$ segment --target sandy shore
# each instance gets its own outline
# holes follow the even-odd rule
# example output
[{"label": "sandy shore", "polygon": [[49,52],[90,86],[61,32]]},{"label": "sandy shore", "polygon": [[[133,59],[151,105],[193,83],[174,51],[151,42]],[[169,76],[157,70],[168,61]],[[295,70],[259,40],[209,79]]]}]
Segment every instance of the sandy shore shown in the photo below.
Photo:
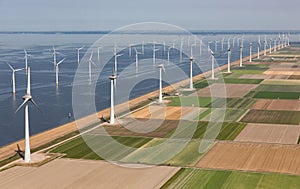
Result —
[{"label": "sandy shore", "polygon": [[[86,127],[100,120],[95,119],[96,115],[90,115],[75,121],[71,122],[65,124],[38,134],[31,136],[30,140],[32,149],[40,146],[61,137],[74,131],[78,130],[77,125],[82,125],[83,122]],[[120,104],[115,107],[117,114],[126,110],[128,106],[127,102],[131,108],[135,107],[141,103],[146,101],[150,98],[157,97],[158,95],[158,90],[136,98],[124,103]],[[19,144],[20,148],[24,150],[24,140],[22,139],[0,148],[0,160],[7,158],[15,154],[17,144]],[[165,92],[170,92],[174,91],[174,87],[176,89],[185,86],[189,84],[189,79],[187,79],[167,87],[162,90]],[[205,77],[210,77],[211,71],[206,72],[193,77],[193,80],[196,81],[204,78]],[[102,110],[97,113],[99,117],[103,116],[109,116],[110,107],[106,109]],[[227,68],[227,64],[222,66],[215,69],[216,71],[220,71]],[[231,66],[238,65],[240,60],[236,60],[238,61],[231,62]],[[243,62],[249,61],[250,56],[243,58]],[[258,53],[252,55],[253,58],[257,57]],[[264,55],[264,51],[260,51],[260,55]]]}]

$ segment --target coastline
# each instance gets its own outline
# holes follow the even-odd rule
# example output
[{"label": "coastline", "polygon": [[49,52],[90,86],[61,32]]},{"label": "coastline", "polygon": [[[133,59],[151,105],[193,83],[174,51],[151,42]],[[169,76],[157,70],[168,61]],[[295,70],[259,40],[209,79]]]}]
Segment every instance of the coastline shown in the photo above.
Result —
[{"label": "coastline", "polygon": [[[30,139],[32,149],[37,148],[42,145],[44,145],[54,140],[64,136],[78,130],[77,123],[81,124],[82,122],[87,127],[92,124],[99,122],[99,119],[95,119],[95,114],[90,115],[75,121],[70,122],[56,127],[51,129],[31,136]],[[116,111],[118,114],[122,112],[128,108],[128,103],[130,108],[133,108],[144,102],[148,101],[148,98],[158,97],[158,89],[149,93],[115,106]],[[19,148],[24,149],[24,139],[22,139],[4,146],[0,148],[0,161],[12,156],[15,154],[17,143],[21,147]],[[163,92],[170,92],[189,84],[189,78],[184,80],[163,88]],[[211,70],[206,72],[199,74],[193,77],[193,82],[203,79],[211,74]],[[105,109],[100,111],[96,113],[98,117],[105,116],[109,116],[110,108]],[[222,72],[221,71],[227,68],[227,64],[223,65],[214,69],[216,71]],[[231,62],[231,66],[238,65],[240,60],[235,60],[237,61]],[[248,57],[243,58],[243,62],[250,60],[250,56],[246,56]],[[256,53],[251,56],[255,58],[259,55]],[[258,54],[262,55],[265,53],[262,51]]]}]

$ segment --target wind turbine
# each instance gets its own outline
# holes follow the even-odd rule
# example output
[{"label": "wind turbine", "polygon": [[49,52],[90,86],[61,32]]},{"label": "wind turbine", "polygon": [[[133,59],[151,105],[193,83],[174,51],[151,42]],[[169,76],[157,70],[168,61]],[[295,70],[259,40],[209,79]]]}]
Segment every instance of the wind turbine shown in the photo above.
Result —
[{"label": "wind turbine", "polygon": [[215,41],[215,52],[217,52],[218,48],[217,43],[220,41]]},{"label": "wind turbine", "polygon": [[53,48],[53,55],[52,53],[53,57],[54,70],[56,68],[57,60],[56,54],[62,54],[57,51],[56,50],[54,46]]},{"label": "wind turbine", "polygon": [[88,62],[89,77],[89,81],[91,82],[92,72],[91,68],[91,64],[94,64],[92,65],[96,66],[93,60],[92,61],[93,55],[93,51],[92,51],[89,59]]},{"label": "wind turbine", "polygon": [[[172,49],[172,47],[168,47],[167,58],[168,62],[168,66],[170,63],[170,49]],[[180,53],[182,57],[181,50],[180,52]]]},{"label": "wind turbine", "polygon": [[7,64],[10,68],[12,71],[12,91],[14,95],[16,93],[15,84],[15,72],[17,72],[25,69],[27,68],[15,69],[8,63]]},{"label": "wind turbine", "polygon": [[244,66],[242,65],[243,61],[243,47],[241,44],[240,49],[240,67]]},{"label": "wind turbine", "polygon": [[[114,52],[114,70],[116,73],[117,75],[117,69],[118,71],[117,64],[117,58],[121,56],[123,56],[123,54],[117,54],[117,50],[115,45]],[[130,55],[131,57],[131,52]]]},{"label": "wind turbine", "polygon": [[144,41],[142,41],[142,46],[141,49],[143,55],[144,53]]},{"label": "wind turbine", "polygon": [[131,57],[132,53],[132,45],[134,44],[129,44],[128,49],[129,57]]},{"label": "wind turbine", "polygon": [[77,49],[77,61],[79,65],[80,62],[80,50],[81,50],[85,47],[83,46],[79,48],[75,48]]},{"label": "wind turbine", "polygon": [[231,49],[229,46],[228,51],[228,67],[227,65],[228,69],[227,73],[231,73],[231,69],[230,71],[231,67],[230,68],[231,59]]},{"label": "wind turbine", "polygon": [[110,124],[115,124],[115,119],[114,104],[114,89],[116,77],[117,76],[113,74],[113,76],[112,74],[109,78],[111,81],[111,102],[110,117]]},{"label": "wind turbine", "polygon": [[157,102],[162,103],[163,102],[162,99],[162,71],[166,72],[165,71],[165,69],[163,64],[161,64],[158,66],[159,70],[159,101]]},{"label": "wind turbine", "polygon": [[179,51],[180,55],[180,63],[182,63],[183,59],[183,54],[182,56],[183,51],[182,53],[183,49],[183,38],[181,38],[180,45],[180,53]]},{"label": "wind turbine", "polygon": [[25,57],[24,55],[25,62],[25,66],[26,72],[27,74],[28,66],[28,57],[31,57],[33,55],[28,54],[26,50],[27,49],[24,49]]},{"label": "wind turbine", "polygon": [[59,78],[58,74],[59,70],[59,65],[66,59],[62,59],[61,61],[56,64],[55,65],[56,81],[56,86],[58,86],[59,82]]},{"label": "wind turbine", "polygon": [[24,159],[25,163],[30,163],[31,159],[30,145],[30,141],[29,124],[29,108],[28,106],[29,102],[33,103],[34,107],[35,105],[39,111],[41,111],[40,109],[37,105],[33,99],[31,95],[30,84],[30,67],[28,67],[27,82],[27,94],[22,97],[24,100],[22,104],[20,105],[16,111],[17,113],[24,105],[25,107],[25,152]]},{"label": "wind turbine", "polygon": [[155,66],[156,62],[156,51],[160,50],[158,49],[156,49],[155,44],[155,42],[153,42],[153,68]]},{"label": "wind turbine", "polygon": [[253,49],[252,43],[250,43],[250,62],[252,62],[252,47]]},{"label": "wind turbine", "polygon": [[215,60],[214,59],[214,55],[215,55],[213,51],[209,48],[209,50],[211,54],[212,65],[211,66],[212,70],[211,71],[212,74],[211,79],[213,79],[213,80],[217,78],[215,78],[215,74],[214,70],[215,72],[214,68],[214,64]]},{"label": "wind turbine", "polygon": [[270,46],[269,50],[271,55],[272,51],[272,39],[270,39],[269,48]]},{"label": "wind turbine", "polygon": [[138,55],[143,53],[138,52],[136,48],[135,47],[135,52],[136,52],[135,56],[136,60],[136,73],[138,73]]},{"label": "wind turbine", "polygon": [[221,42],[222,48],[222,52],[224,49],[224,41],[225,39],[223,37]]}]

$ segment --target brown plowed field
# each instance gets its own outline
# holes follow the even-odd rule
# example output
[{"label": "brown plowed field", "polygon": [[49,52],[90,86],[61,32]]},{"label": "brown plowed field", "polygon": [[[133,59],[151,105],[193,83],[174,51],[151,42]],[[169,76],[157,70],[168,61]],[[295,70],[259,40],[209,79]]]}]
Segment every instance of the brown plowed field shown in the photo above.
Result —
[{"label": "brown plowed field", "polygon": [[300,101],[298,100],[280,100],[262,99],[258,99],[255,104],[250,108],[253,109],[270,110],[282,110],[299,111],[300,109]]},{"label": "brown plowed field", "polygon": [[300,146],[291,145],[269,144],[250,143],[230,142],[219,142],[197,163],[196,167],[205,168],[218,169],[235,170],[272,172],[293,174],[300,175]]},{"label": "brown plowed field", "polygon": [[[213,91],[213,97],[218,97],[223,98],[225,97],[230,98],[240,98],[246,95],[250,91],[258,86],[259,85],[253,84],[219,84],[215,83],[208,87],[201,89],[198,91],[198,95],[202,97],[210,97],[212,96],[211,91]],[[223,93],[224,95],[223,89],[224,91],[224,85],[226,90],[226,95],[224,96]]]},{"label": "brown plowed field", "polygon": [[294,125],[288,125],[266,124],[255,124],[249,123],[245,128],[236,138],[235,141],[246,142],[260,142],[271,143],[292,144],[297,144],[300,133],[300,126]]}]

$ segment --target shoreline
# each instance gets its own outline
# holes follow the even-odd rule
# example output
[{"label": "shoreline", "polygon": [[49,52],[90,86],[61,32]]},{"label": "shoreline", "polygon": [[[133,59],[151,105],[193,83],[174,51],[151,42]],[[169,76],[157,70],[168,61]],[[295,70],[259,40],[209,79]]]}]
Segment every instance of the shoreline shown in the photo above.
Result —
[{"label": "shoreline", "polygon": [[[108,115],[109,117],[110,107],[95,113],[71,122],[69,122],[46,131],[30,136],[31,149],[37,148],[59,138],[83,128],[77,128],[77,124],[81,125],[82,123],[86,126],[82,127],[85,128],[100,121],[99,119],[95,119],[96,116],[99,117]],[[139,106],[142,102],[147,102],[149,98],[158,97],[158,90],[156,90],[141,96],[115,106],[116,113],[119,114],[123,112],[129,107],[130,109]],[[4,160],[14,155],[16,148],[17,144],[19,144],[20,148],[24,150],[24,139],[22,139],[0,147],[0,161]],[[171,92],[189,84],[189,78],[184,80],[183,80],[169,86],[163,88],[163,92]],[[193,81],[195,82],[209,76],[211,74],[211,70],[206,72],[193,76]],[[220,72],[228,67],[226,63],[222,66],[218,67],[213,70]],[[262,55],[264,54],[264,50],[254,54],[253,53],[252,58],[257,58],[258,54]],[[240,59],[230,63],[231,67],[239,64]],[[249,61],[251,56],[246,56],[248,57],[243,58],[243,62]],[[274,47],[271,49],[274,50]],[[278,46],[275,47],[278,48]]]}]

